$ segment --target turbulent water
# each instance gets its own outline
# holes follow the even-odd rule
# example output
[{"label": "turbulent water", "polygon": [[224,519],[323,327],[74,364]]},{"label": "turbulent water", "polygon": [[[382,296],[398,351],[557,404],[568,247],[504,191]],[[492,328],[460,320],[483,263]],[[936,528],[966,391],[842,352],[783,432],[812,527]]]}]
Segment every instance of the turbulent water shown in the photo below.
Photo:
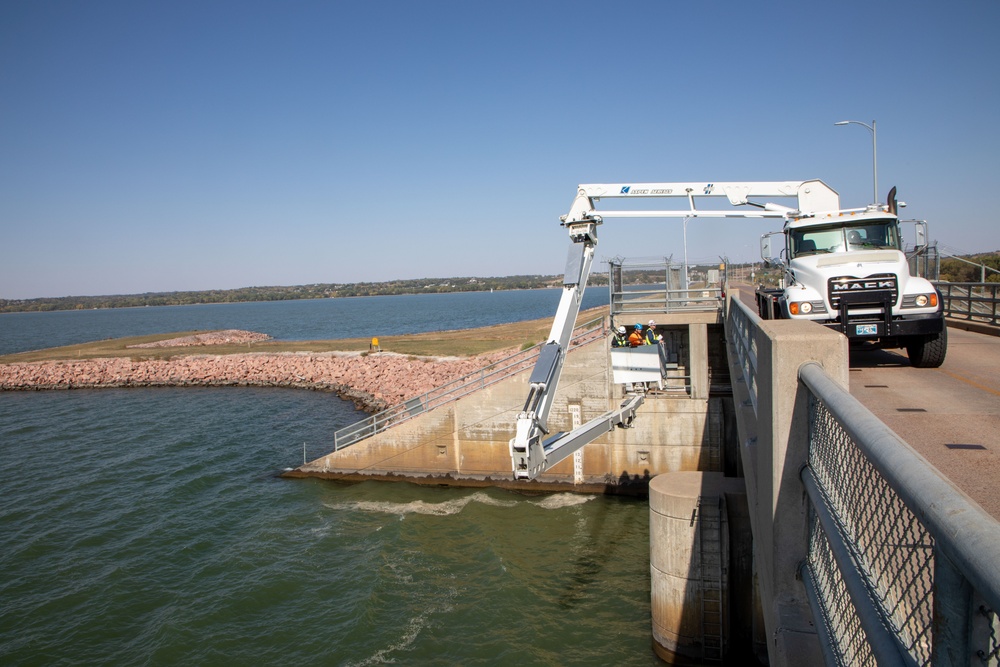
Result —
[{"label": "turbulent water", "polygon": [[352,405],[326,393],[276,389],[198,388],[0,393],[0,664],[317,664],[346,665],[401,664],[656,665],[651,649],[647,505],[641,501],[573,495],[524,496],[496,490],[463,490],[374,482],[350,485],[316,480],[283,480],[276,473],[301,461],[302,443],[328,440],[333,430],[362,416]]}]

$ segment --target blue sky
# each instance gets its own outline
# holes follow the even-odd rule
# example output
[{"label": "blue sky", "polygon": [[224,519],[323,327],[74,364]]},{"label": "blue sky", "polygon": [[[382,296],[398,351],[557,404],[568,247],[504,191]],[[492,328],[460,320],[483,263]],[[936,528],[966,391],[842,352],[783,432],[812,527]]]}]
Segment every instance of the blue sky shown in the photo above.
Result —
[{"label": "blue sky", "polygon": [[[1000,1],[944,2],[544,2],[408,1],[404,2],[5,0],[0,10],[0,298],[111,294],[434,277],[562,273],[568,240],[557,218],[568,211],[577,183],[821,179],[840,192],[843,206],[864,206],[872,194],[871,134],[861,126],[834,127],[838,120],[877,121],[880,196],[896,184],[906,217],[928,220],[931,238],[961,253],[1000,249],[995,192],[1000,186]],[[608,220],[601,228],[597,258],[683,255],[681,221]],[[691,259],[755,258],[760,234],[777,228],[777,222],[697,220],[687,226]]]}]

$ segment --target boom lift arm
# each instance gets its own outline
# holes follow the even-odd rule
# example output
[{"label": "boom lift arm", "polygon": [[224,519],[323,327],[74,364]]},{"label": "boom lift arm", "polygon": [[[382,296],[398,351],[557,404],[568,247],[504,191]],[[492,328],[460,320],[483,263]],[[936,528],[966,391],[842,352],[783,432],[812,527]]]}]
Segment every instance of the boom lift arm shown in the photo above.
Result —
[{"label": "boom lift arm", "polygon": [[[780,218],[825,211],[839,210],[839,194],[820,180],[774,182],[717,182],[606,184],[594,184],[580,185],[571,212],[562,219],[566,225],[579,218],[601,220],[607,217],[690,217]],[[686,198],[690,208],[678,210],[654,210],[596,211],[594,203],[603,198]],[[698,210],[694,199],[699,197],[727,197],[732,206],[753,206],[759,209],[754,211],[712,210]],[[796,198],[798,207],[794,209],[772,203],[757,203],[749,200],[755,198],[769,197]]]},{"label": "boom lift arm", "polygon": [[571,240],[566,267],[563,291],[547,342],[542,348],[529,379],[529,393],[524,406],[517,418],[515,437],[509,443],[514,476],[519,479],[533,479],[550,466],[568,455],[571,451],[556,459],[548,460],[541,437],[548,434],[547,421],[565,357],[591,267],[597,242],[596,228],[599,222],[586,217],[573,223],[567,223]]},{"label": "boom lift arm", "polygon": [[[839,208],[839,196],[821,180],[777,182],[600,184],[580,185],[569,213],[560,219],[568,230],[571,241],[566,267],[563,291],[547,342],[542,348],[530,377],[528,398],[517,418],[515,436],[509,443],[513,471],[515,479],[533,479],[588,443],[617,426],[628,427],[644,398],[642,394],[632,394],[617,408],[568,433],[558,433],[543,441],[548,434],[547,421],[590,271],[597,243],[597,226],[607,217],[785,217]],[[624,211],[595,211],[595,202],[605,198],[684,197],[690,202],[688,210]],[[696,210],[695,197],[727,197],[733,206],[751,205],[759,208],[751,212]],[[798,197],[798,210],[774,204],[758,204],[749,201],[749,197]]]}]

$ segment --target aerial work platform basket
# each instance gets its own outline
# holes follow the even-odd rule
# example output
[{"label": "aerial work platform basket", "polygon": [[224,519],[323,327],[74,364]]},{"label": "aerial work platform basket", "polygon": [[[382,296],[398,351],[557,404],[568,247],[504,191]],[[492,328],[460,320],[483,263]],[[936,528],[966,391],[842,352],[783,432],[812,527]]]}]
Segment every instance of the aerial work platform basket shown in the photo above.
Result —
[{"label": "aerial work platform basket", "polygon": [[666,376],[667,365],[663,345],[645,345],[632,348],[624,347],[611,349],[611,364],[614,384],[656,383],[659,388],[663,390],[663,381]]}]

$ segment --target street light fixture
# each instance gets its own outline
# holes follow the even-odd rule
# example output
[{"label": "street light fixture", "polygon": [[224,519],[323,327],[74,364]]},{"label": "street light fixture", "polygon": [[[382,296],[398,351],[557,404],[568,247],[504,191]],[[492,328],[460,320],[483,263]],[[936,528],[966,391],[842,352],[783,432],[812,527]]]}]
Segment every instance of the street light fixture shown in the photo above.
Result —
[{"label": "street light fixture", "polygon": [[877,153],[876,130],[876,123],[874,119],[870,125],[860,121],[850,120],[846,120],[833,123],[838,126],[853,124],[861,125],[870,131],[872,135],[873,153],[873,195],[874,193],[873,203],[879,203],[879,198],[877,180]]}]

